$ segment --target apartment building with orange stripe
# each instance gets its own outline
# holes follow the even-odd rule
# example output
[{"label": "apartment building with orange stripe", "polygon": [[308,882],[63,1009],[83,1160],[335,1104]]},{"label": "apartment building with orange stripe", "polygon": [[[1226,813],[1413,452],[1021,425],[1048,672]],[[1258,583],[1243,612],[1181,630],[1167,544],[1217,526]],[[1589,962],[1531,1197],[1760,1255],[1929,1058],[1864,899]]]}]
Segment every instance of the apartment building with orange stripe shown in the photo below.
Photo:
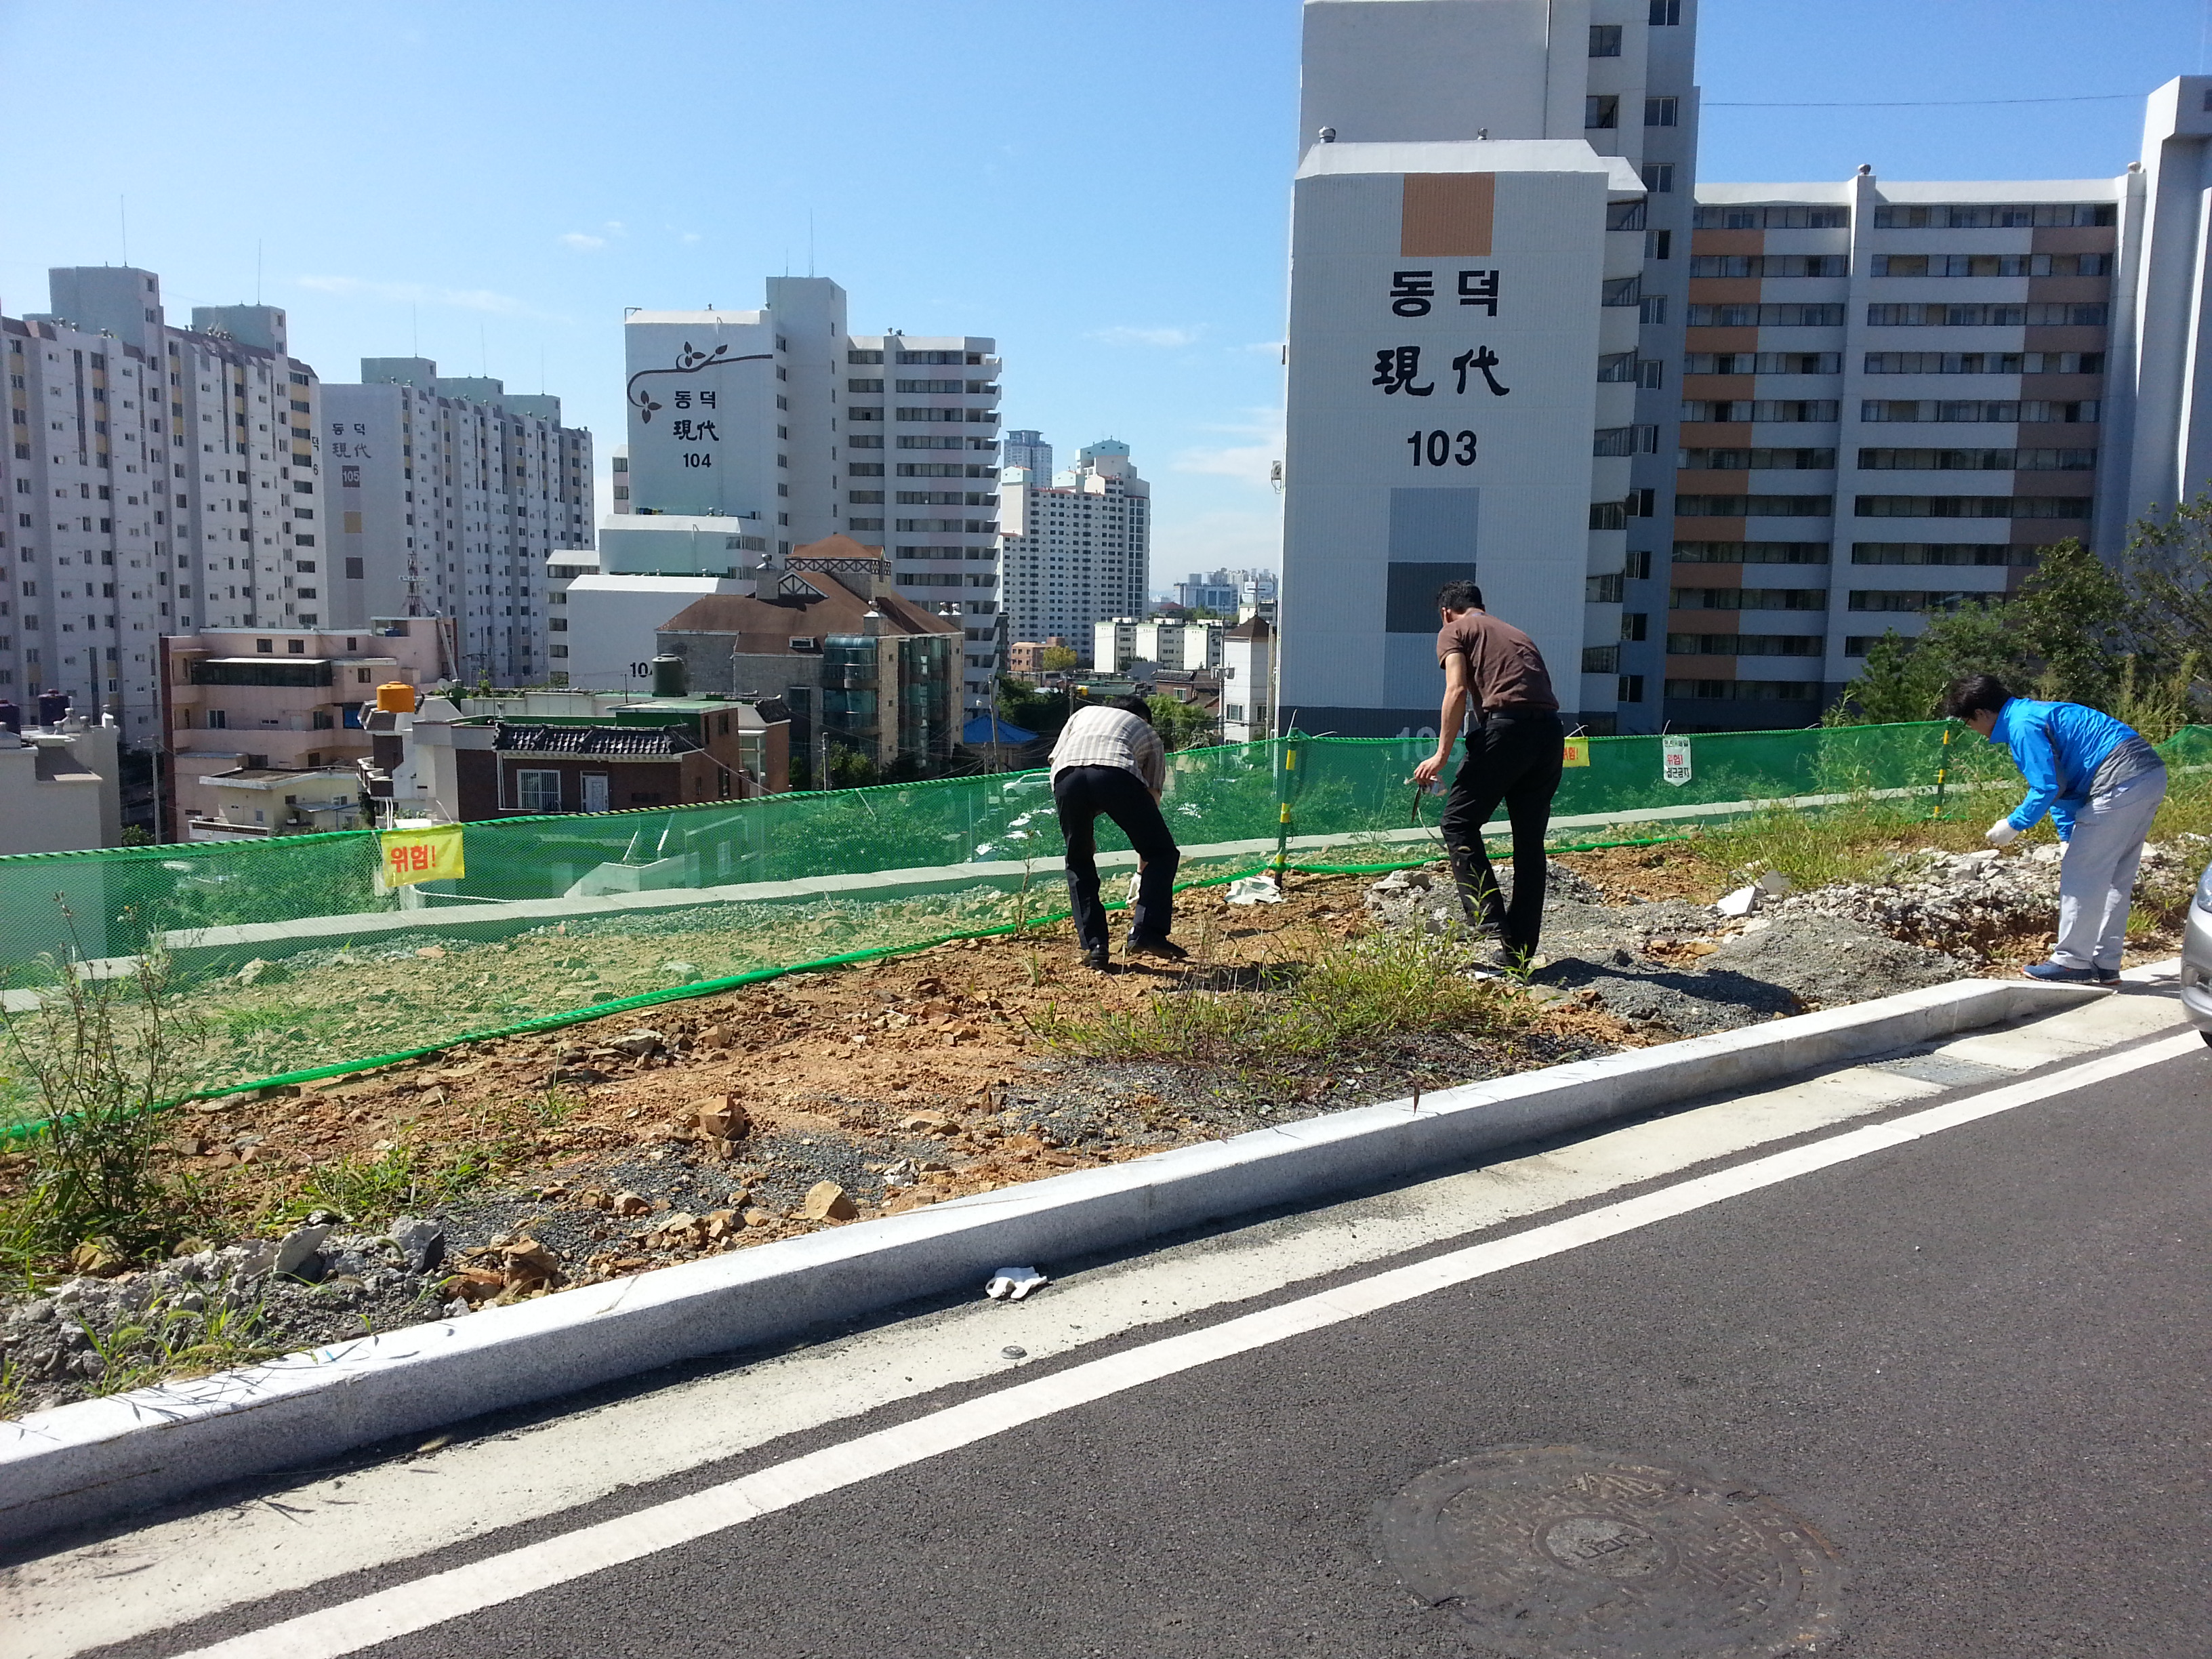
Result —
[{"label": "apartment building with orange stripe", "polygon": [[1674,514],[1667,595],[1664,716],[1676,730],[1808,725],[1842,691],[1885,632],[1915,635],[1943,611],[2016,592],[2051,544],[2072,537],[2107,555],[2123,545],[2133,519],[2212,485],[2212,456],[2197,390],[2212,79],[2183,76],[2149,99],[2142,160],[2111,179],[1893,183],[1867,168],[1833,185],[1699,184],[1691,243]]}]

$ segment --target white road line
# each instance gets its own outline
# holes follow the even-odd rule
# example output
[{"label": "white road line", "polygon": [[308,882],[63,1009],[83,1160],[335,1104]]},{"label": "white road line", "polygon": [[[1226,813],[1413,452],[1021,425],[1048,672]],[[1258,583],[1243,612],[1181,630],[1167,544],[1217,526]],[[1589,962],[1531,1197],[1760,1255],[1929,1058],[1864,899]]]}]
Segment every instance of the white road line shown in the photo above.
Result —
[{"label": "white road line", "polygon": [[762,1516],[1151,1382],[1723,1202],[1728,1200],[2202,1049],[2193,1031],[2051,1074],[1735,1166],[1513,1236],[1451,1253],[1039,1378],[787,1462],[670,1502],[227,1639],[176,1659],[332,1659],[709,1535]]}]

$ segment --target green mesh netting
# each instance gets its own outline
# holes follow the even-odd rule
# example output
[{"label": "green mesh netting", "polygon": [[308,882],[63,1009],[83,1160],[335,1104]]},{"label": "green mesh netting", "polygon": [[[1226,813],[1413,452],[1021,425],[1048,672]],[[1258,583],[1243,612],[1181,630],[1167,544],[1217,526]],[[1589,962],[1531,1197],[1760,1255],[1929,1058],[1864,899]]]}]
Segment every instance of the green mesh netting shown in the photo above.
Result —
[{"label": "green mesh netting", "polygon": [[[394,890],[381,885],[377,837],[364,832],[0,858],[0,972],[17,1007],[67,972],[113,972],[158,934],[173,960],[185,1010],[198,1022],[190,1073],[203,1091],[334,1071],[479,1036],[623,1009],[781,971],[1055,919],[1066,912],[1048,778],[1041,771],[682,807],[468,824],[462,878]],[[1931,724],[1692,736],[1687,780],[1668,781],[1660,737],[1595,738],[1586,765],[1569,768],[1554,805],[1554,841],[1566,847],[1662,837],[1762,804],[1893,797],[1906,811],[1990,809],[1979,793],[2018,787],[2007,757],[1955,726]],[[1276,862],[1308,869],[1377,868],[1433,858],[1437,799],[1415,804],[1408,778],[1428,742],[1296,738],[1173,755],[1164,811],[1186,852],[1185,880],[1212,880]],[[2178,765],[2212,765],[2212,729],[2187,728],[2165,748]],[[28,1112],[0,1060],[0,1123]],[[1127,848],[1102,823],[1101,851]]]}]

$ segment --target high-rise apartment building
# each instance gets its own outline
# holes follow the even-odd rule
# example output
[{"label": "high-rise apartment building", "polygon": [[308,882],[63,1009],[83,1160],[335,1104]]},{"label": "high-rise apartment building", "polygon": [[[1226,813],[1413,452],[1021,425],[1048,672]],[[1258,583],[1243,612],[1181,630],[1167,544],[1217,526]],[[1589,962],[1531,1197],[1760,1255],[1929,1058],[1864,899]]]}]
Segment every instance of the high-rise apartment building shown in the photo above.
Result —
[{"label": "high-rise apartment building", "polygon": [[601,526],[601,570],[609,574],[721,576],[779,563],[796,547],[841,533],[885,551],[898,592],[938,615],[958,614],[964,635],[963,701],[969,708],[986,708],[1000,657],[998,356],[989,337],[850,334],[844,290],[828,278],[769,278],[765,307],[757,311],[635,312],[627,319],[629,514]]},{"label": "high-rise apartment building", "polygon": [[132,747],[160,746],[160,637],[207,627],[315,627],[325,609],[327,503],[314,446],[319,389],[313,369],[288,355],[285,313],[262,305],[195,308],[190,330],[167,325],[156,274],[128,267],[58,268],[50,273],[50,313],[0,321],[9,379],[9,441],[0,459],[0,493],[9,509],[0,543],[0,698],[64,690],[82,710],[112,713]]},{"label": "high-rise apartment building", "polygon": [[1651,545],[1668,518],[1674,410],[1667,374],[1679,352],[1695,125],[1689,0],[1307,0],[1288,362],[1281,701],[1316,729],[1376,736],[1433,729],[1440,685],[1431,650],[1441,581],[1469,575],[1544,647],[1566,710],[1595,731],[1656,726],[1659,641],[1637,637],[1634,616],[1650,612]]},{"label": "high-rise apartment building", "polygon": [[1082,448],[1074,470],[1059,474],[1049,486],[1011,481],[1001,485],[1007,638],[1036,641],[1058,635],[1083,648],[1091,642],[1096,624],[1120,617],[1141,616],[1146,609],[1149,568],[1151,485],[1136,472],[1126,443],[1108,439]]},{"label": "high-rise apartment building", "polygon": [[591,433],[562,426],[557,397],[508,393],[497,379],[441,377],[430,359],[362,359],[361,384],[325,384],[320,424],[329,513],[320,598],[325,628],[365,627],[371,617],[452,617],[457,624],[459,678],[511,686],[543,683],[553,670],[541,593],[545,561],[555,550],[590,546],[594,485]]},{"label": "high-rise apartment building", "polygon": [[1002,456],[1004,467],[1024,469],[1032,475],[1026,482],[1048,486],[1054,477],[1054,447],[1044,441],[1041,433],[1033,429],[1016,429],[1006,432]]},{"label": "high-rise apartment building", "polygon": [[1723,729],[1809,724],[1861,669],[1868,647],[1888,630],[1915,635],[1935,613],[2016,591],[2051,543],[2073,536],[2107,556],[2124,546],[2132,520],[2212,487],[2212,392],[2191,369],[2211,342],[2197,298],[2212,228],[2201,191],[2212,146],[2212,77],[2186,76],[2151,95],[2142,159],[2116,179],[1960,183],[1884,181],[1868,169],[1837,184],[1700,185],[1692,248],[1677,495],[1666,617],[1665,713],[1676,727]]}]

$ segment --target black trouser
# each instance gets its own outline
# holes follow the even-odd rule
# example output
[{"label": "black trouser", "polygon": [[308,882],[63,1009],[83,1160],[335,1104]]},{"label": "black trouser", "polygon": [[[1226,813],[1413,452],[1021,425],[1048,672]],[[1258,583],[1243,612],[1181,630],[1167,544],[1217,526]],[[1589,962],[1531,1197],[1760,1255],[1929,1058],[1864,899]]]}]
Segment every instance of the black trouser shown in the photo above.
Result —
[{"label": "black trouser", "polygon": [[[1451,787],[1441,824],[1441,836],[1449,853],[1463,908],[1470,921],[1497,927],[1509,951],[1534,953],[1540,937],[1546,881],[1545,841],[1550,807],[1562,777],[1565,733],[1555,713],[1492,711],[1468,738],[1468,754]],[[1501,801],[1507,806],[1512,831],[1514,890],[1510,907],[1503,903],[1481,832]]]},{"label": "black trouser", "polygon": [[1121,829],[1143,862],[1138,900],[1130,913],[1132,939],[1166,939],[1171,931],[1173,882],[1180,860],[1179,850],[1152,793],[1136,775],[1121,767],[1094,765],[1066,768],[1053,775],[1052,787],[1066,848],[1066,865],[1072,915],[1079,943],[1087,952],[1109,949],[1107,917],[1099,899],[1100,882],[1096,863],[1095,821],[1103,812]]}]

